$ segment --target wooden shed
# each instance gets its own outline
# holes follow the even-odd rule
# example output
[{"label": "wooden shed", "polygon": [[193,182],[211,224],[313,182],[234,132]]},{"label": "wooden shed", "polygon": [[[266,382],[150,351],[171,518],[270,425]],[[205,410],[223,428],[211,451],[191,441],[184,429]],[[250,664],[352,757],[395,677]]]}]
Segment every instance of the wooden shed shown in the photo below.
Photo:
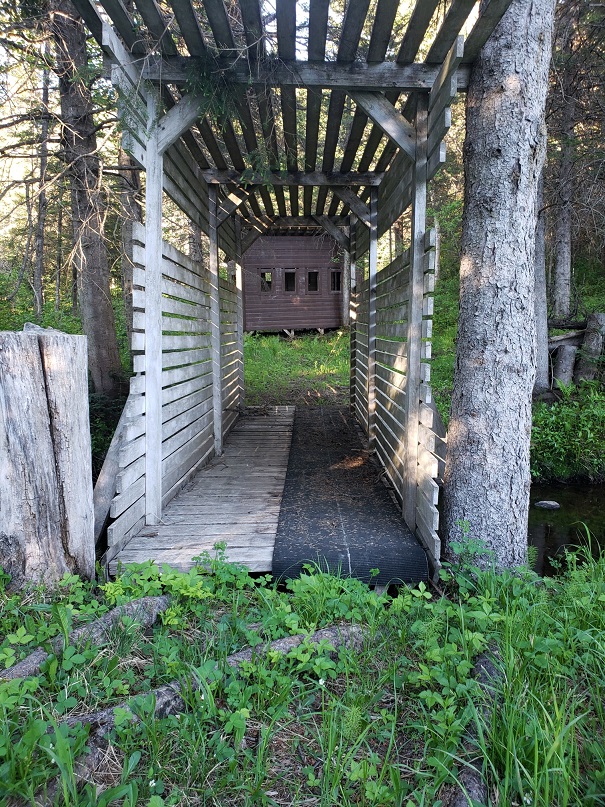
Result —
[{"label": "wooden shed", "polygon": [[[243,262],[259,237],[295,227],[322,229],[346,251],[351,280],[351,407],[399,500],[402,518],[437,564],[440,556],[438,501],[444,442],[436,425],[430,385],[431,336],[435,271],[434,235],[426,227],[427,185],[445,161],[445,138],[451,123],[451,106],[458,92],[468,87],[471,66],[512,0],[417,1],[411,10],[398,0],[346,0],[313,0],[307,7],[295,0],[278,0],[273,7],[262,0],[169,0],[159,5],[153,0],[72,0],[102,50],[120,100],[126,149],[145,174],[145,224],[136,228],[133,353],[135,374],[122,422],[108,536],[108,560],[115,564],[136,541],[138,557],[176,560],[186,569],[201,548],[200,531],[206,529],[210,546],[224,538],[229,556],[260,572],[271,568],[271,552],[260,558],[259,544],[250,545],[250,522],[236,529],[233,514],[239,507],[250,520],[250,498],[225,463],[216,465],[217,478],[194,494],[182,489],[196,472],[214,458],[228,456],[224,444],[242,430],[242,447],[231,448],[258,490],[278,495],[266,484],[290,448],[276,442],[288,424],[279,424],[257,435],[260,450],[244,432],[246,418],[238,418],[243,402]],[[164,193],[210,238],[206,264],[161,242]],[[385,267],[378,258],[378,239],[409,209],[408,249]],[[211,103],[218,89],[232,94],[231,112],[220,115]],[[233,280],[225,281],[219,276],[220,253],[236,267]],[[309,282],[297,260],[290,267],[280,260],[277,268],[295,273],[295,282]],[[262,521],[267,509],[264,499],[255,512]],[[364,276],[355,269],[364,257]]]},{"label": "wooden shed", "polygon": [[338,244],[324,233],[317,235],[266,235],[259,238],[243,256],[244,329],[248,331],[268,331],[335,328],[342,324],[343,318],[342,312],[344,280],[343,275],[343,261],[339,255]]}]

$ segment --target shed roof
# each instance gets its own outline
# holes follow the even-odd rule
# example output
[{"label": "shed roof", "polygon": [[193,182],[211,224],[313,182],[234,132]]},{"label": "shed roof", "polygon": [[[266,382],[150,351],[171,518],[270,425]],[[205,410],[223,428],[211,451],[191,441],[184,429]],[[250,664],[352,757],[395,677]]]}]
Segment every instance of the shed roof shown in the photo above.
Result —
[{"label": "shed roof", "polygon": [[[328,216],[337,225],[351,212],[363,219],[371,187],[379,187],[378,231],[383,233],[407,206],[416,138],[413,122],[417,93],[430,93],[428,127],[429,179],[445,159],[442,141],[449,124],[448,109],[455,91],[466,88],[470,66],[512,0],[483,0],[480,12],[476,0],[418,0],[414,6],[407,0],[315,0],[300,4],[292,0],[152,0],[74,0],[92,32],[127,77],[138,102],[145,99],[144,81],[150,81],[160,88],[164,106],[168,110],[189,94],[198,98],[199,118],[166,153],[165,167],[175,198],[187,197],[202,209],[210,182],[219,185],[219,216],[224,250],[231,252],[231,216],[236,210],[257,233],[276,227],[314,227],[325,224]],[[131,128],[145,127],[145,112],[130,111]],[[469,33],[462,45],[461,31]],[[124,51],[131,64],[124,66]]]}]

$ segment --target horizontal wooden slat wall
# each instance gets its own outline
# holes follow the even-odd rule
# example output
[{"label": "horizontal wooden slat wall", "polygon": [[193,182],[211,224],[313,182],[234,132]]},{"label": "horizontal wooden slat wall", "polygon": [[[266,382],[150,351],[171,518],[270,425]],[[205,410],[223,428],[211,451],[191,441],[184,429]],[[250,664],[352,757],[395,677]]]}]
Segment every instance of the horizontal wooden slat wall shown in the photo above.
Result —
[{"label": "horizontal wooden slat wall", "polygon": [[[213,413],[213,382],[210,340],[210,286],[205,267],[163,241],[162,284],[162,506],[166,505],[195,471],[212,457],[214,450]],[[109,561],[132,536],[139,532],[145,523],[145,393],[144,381],[145,319],[145,271],[144,226],[135,223],[133,235],[134,286],[133,299],[133,333],[132,340],[134,376],[131,380],[131,391],[127,406],[129,415],[120,452],[119,469],[110,515],[114,520],[108,528]],[[225,435],[237,418],[241,394],[239,379],[242,351],[241,336],[238,332],[237,291],[233,283],[221,279],[220,285],[223,425]]]},{"label": "horizontal wooden slat wall", "polygon": [[[408,313],[410,256],[408,250],[376,274],[376,372],[375,383],[376,411],[375,450],[398,499],[402,501],[404,489],[403,478],[405,466],[406,436],[405,408],[407,357],[407,319]],[[438,503],[439,486],[436,480],[444,475],[445,439],[440,419],[433,402],[430,386],[430,370],[433,299],[435,280],[434,230],[426,236],[424,259],[423,335],[420,398],[419,454],[416,514],[416,532],[433,559],[438,562],[440,555]],[[352,385],[355,415],[367,434],[368,428],[368,334],[369,280],[358,285],[351,307],[356,314],[354,336],[352,343]]]},{"label": "horizontal wooden slat wall", "polygon": [[406,345],[409,277],[409,252],[404,252],[377,274],[376,291],[377,324],[376,330],[376,450],[388,478],[399,500],[403,495],[403,476],[405,444],[405,398],[407,355]]},{"label": "horizontal wooden slat wall", "polygon": [[439,514],[437,508],[440,488],[436,480],[443,477],[445,456],[445,433],[433,400],[430,384],[430,367],[433,306],[435,283],[435,230],[429,230],[425,236],[423,316],[422,330],[423,336],[420,392],[419,431],[419,443],[416,510],[416,533],[434,559],[439,562],[441,550],[441,543],[437,532],[439,525]]},{"label": "horizontal wooden slat wall", "polygon": [[241,380],[243,363],[242,338],[238,314],[238,294],[235,282],[229,281],[221,278],[219,282],[221,326],[221,372],[223,419],[223,438],[225,438],[237,419],[240,407],[243,403],[243,390],[241,386]]}]

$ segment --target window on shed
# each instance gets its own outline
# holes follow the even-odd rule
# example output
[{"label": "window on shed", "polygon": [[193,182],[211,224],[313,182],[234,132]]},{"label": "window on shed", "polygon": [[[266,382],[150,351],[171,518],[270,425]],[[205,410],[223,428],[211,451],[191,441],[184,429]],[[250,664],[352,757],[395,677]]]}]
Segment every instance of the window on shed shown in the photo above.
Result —
[{"label": "window on shed", "polygon": [[262,270],[260,274],[261,282],[261,292],[267,293],[271,292],[272,282],[272,272],[270,271]]},{"label": "window on shed", "polygon": [[337,292],[341,291],[341,271],[331,271],[331,291]]},{"label": "window on shed", "polygon": [[319,271],[309,271],[307,278],[307,288],[308,292],[319,292]]},{"label": "window on shed", "polygon": [[296,292],[296,272],[286,270],[284,273],[284,292]]}]

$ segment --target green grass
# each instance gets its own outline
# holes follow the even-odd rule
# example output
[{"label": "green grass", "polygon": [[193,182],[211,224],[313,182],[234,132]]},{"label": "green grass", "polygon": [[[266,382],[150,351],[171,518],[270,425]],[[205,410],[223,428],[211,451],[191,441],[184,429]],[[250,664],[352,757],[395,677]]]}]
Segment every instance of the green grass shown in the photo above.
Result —
[{"label": "green grass", "polygon": [[[54,592],[36,587],[22,596],[0,589],[0,665],[6,667],[52,637],[97,617],[115,604],[144,595],[170,593],[173,604],[153,630],[144,633],[127,621],[101,646],[65,650],[52,655],[35,678],[0,683],[0,803],[30,804],[59,773],[61,786],[52,803],[59,805],[296,805],[438,806],[465,766],[475,766],[487,782],[491,805],[602,805],[605,801],[605,558],[570,556],[558,579],[541,581],[527,569],[500,575],[461,566],[444,574],[442,593],[421,586],[379,596],[357,580],[333,577],[313,569],[281,589],[267,579],[252,580],[245,571],[220,561],[208,561],[184,575],[148,564],[127,567],[115,581],[99,588],[68,576]],[[244,647],[333,624],[365,625],[368,640],[361,651],[303,644],[286,655],[260,653],[237,673],[224,662],[228,655]],[[88,736],[81,723],[67,729],[64,720],[126,701],[141,719],[133,724],[128,711],[118,709],[109,736],[110,750],[93,781],[78,785],[74,773]],[[497,708],[484,709],[484,693],[471,675],[474,663],[487,648],[495,652],[499,678],[492,682]],[[180,679],[186,707],[181,715],[154,717],[152,688]]]},{"label": "green grass", "polygon": [[317,334],[298,336],[291,340],[275,335],[245,335],[244,346],[245,388],[246,404],[251,406],[280,405],[344,404],[348,401],[349,379],[349,333],[345,328],[321,336]]}]

